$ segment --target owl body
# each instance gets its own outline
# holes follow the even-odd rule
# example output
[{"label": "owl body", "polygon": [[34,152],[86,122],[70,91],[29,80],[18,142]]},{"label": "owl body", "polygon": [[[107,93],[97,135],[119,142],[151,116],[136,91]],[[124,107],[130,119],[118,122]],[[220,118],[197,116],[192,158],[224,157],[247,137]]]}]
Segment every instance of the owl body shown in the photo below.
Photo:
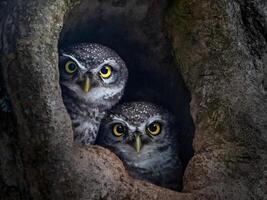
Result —
[{"label": "owl body", "polygon": [[176,190],[180,189],[181,185],[182,169],[181,162],[178,155],[179,153],[179,147],[177,127],[174,117],[167,111],[159,106],[146,102],[132,102],[118,105],[109,112],[104,118],[101,123],[100,131],[96,143],[109,149],[115,153],[123,162],[130,175],[135,178],[151,182],[157,185]]},{"label": "owl body", "polygon": [[60,80],[60,84],[62,91],[63,100],[67,110],[71,118],[74,135],[74,140],[76,143],[86,145],[95,143],[98,131],[100,122],[108,109],[109,109],[118,102],[123,94],[128,75],[128,71],[124,62],[114,51],[100,44],[86,43],[80,43],[60,50],[59,62]]}]

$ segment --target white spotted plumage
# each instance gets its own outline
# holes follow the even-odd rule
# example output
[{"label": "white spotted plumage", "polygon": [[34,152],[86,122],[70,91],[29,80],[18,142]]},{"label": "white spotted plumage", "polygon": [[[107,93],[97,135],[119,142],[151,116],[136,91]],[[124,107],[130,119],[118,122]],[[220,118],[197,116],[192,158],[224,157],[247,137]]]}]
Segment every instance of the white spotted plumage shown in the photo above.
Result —
[{"label": "white spotted plumage", "polygon": [[[128,76],[128,71],[124,62],[117,53],[109,48],[99,44],[91,43],[82,43],[73,45],[60,49],[59,61],[60,81],[62,92],[62,96],[67,110],[71,118],[73,127],[74,139],[76,143],[85,145],[94,144],[98,131],[101,119],[102,119],[106,112],[108,110],[119,101],[122,96]],[[106,79],[101,78],[99,74],[102,67],[108,65],[112,68],[112,73],[110,77]],[[67,61],[71,61],[76,64],[77,70],[72,74],[67,73],[65,69]],[[89,92],[83,92],[82,85],[85,78],[88,78],[88,89],[90,88]]]},{"label": "white spotted plumage", "polygon": [[[181,189],[182,167],[179,155],[179,130],[177,126],[177,122],[172,114],[160,106],[147,102],[131,102],[129,103],[119,104],[109,111],[107,115],[103,119],[100,126],[100,131],[97,139],[96,144],[109,148],[112,151],[122,160],[130,175],[135,178],[148,181],[161,186],[176,190]],[[148,127],[156,122],[161,127],[159,135],[152,135],[148,133]],[[120,136],[114,135],[114,127],[119,126],[123,127],[123,134]],[[139,147],[137,148],[137,142],[139,143]]]}]

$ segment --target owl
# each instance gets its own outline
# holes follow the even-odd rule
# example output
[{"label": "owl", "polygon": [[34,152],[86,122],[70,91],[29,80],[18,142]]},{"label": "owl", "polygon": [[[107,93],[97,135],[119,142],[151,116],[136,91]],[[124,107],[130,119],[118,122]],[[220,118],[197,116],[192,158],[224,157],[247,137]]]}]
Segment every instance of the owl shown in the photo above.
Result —
[{"label": "owl", "polygon": [[123,162],[130,175],[135,178],[153,183],[160,186],[175,190],[181,190],[182,170],[182,166],[179,157],[179,134],[177,128],[177,124],[173,115],[163,108],[154,104],[146,102],[130,102],[115,106],[115,107],[108,112],[101,122],[100,129],[96,144],[107,148],[114,152]]},{"label": "owl", "polygon": [[101,119],[103,118],[107,110],[108,110],[119,101],[123,94],[128,75],[128,71],[124,62],[117,53],[109,48],[99,44],[91,43],[79,43],[59,50],[59,61],[60,83],[62,93],[63,101],[71,118],[74,136],[74,141],[79,144],[84,145],[94,144],[98,131]]}]

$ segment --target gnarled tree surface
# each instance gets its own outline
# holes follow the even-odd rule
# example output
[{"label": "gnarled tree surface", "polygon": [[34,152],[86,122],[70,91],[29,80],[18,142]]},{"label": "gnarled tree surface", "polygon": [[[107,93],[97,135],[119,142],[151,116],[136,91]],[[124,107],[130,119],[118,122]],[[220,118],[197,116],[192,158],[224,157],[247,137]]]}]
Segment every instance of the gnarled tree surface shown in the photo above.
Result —
[{"label": "gnarled tree surface", "polygon": [[267,183],[267,84],[266,56],[267,28],[267,8],[266,1],[197,0],[176,0],[170,5],[166,19],[168,31],[181,72],[192,95],[191,109],[196,127],[196,136],[194,140],[195,154],[187,168],[184,179],[184,190],[181,194],[143,182],[134,180],[128,176],[122,164],[116,156],[107,150],[96,146],[82,148],[73,144],[70,120],[62,101],[58,80],[57,61],[57,44],[60,31],[62,27],[64,14],[72,7],[75,2],[60,0],[36,1],[30,0],[1,1],[0,23],[1,49],[1,98],[6,96],[6,91],[12,102],[12,112],[1,108],[0,117],[0,199],[227,199],[267,199],[266,187]]},{"label": "gnarled tree surface", "polygon": [[267,1],[260,1],[246,0],[242,1],[222,0],[210,1],[206,0],[196,1],[176,0],[172,5],[168,15],[169,33],[177,59],[181,66],[181,71],[189,89],[192,95],[191,111],[196,127],[194,143],[195,155],[187,168],[184,180],[184,191],[189,192],[195,190],[212,195],[212,199],[267,199],[267,155],[267,65]]}]

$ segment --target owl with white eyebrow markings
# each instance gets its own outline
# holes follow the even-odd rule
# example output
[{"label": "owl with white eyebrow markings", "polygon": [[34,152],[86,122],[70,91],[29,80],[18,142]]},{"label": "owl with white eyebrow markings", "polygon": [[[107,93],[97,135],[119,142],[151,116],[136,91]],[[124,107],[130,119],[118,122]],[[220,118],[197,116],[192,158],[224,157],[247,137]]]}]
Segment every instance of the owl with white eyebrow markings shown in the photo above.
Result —
[{"label": "owl with white eyebrow markings", "polygon": [[106,112],[108,110],[119,101],[122,96],[128,76],[128,71],[124,62],[117,53],[109,48],[99,44],[91,43],[80,43],[60,49],[59,56],[60,87],[61,86],[63,100],[67,110],[71,118],[74,136],[74,141],[79,144],[85,145],[94,144],[96,139],[101,119],[102,119]]},{"label": "owl with white eyebrow markings", "polygon": [[130,175],[135,178],[151,182],[157,185],[179,191],[181,189],[182,175],[182,167],[179,155],[179,132],[175,118],[171,113],[159,106],[148,102],[131,102],[115,106],[102,120],[96,143],[113,151],[123,162]]}]

